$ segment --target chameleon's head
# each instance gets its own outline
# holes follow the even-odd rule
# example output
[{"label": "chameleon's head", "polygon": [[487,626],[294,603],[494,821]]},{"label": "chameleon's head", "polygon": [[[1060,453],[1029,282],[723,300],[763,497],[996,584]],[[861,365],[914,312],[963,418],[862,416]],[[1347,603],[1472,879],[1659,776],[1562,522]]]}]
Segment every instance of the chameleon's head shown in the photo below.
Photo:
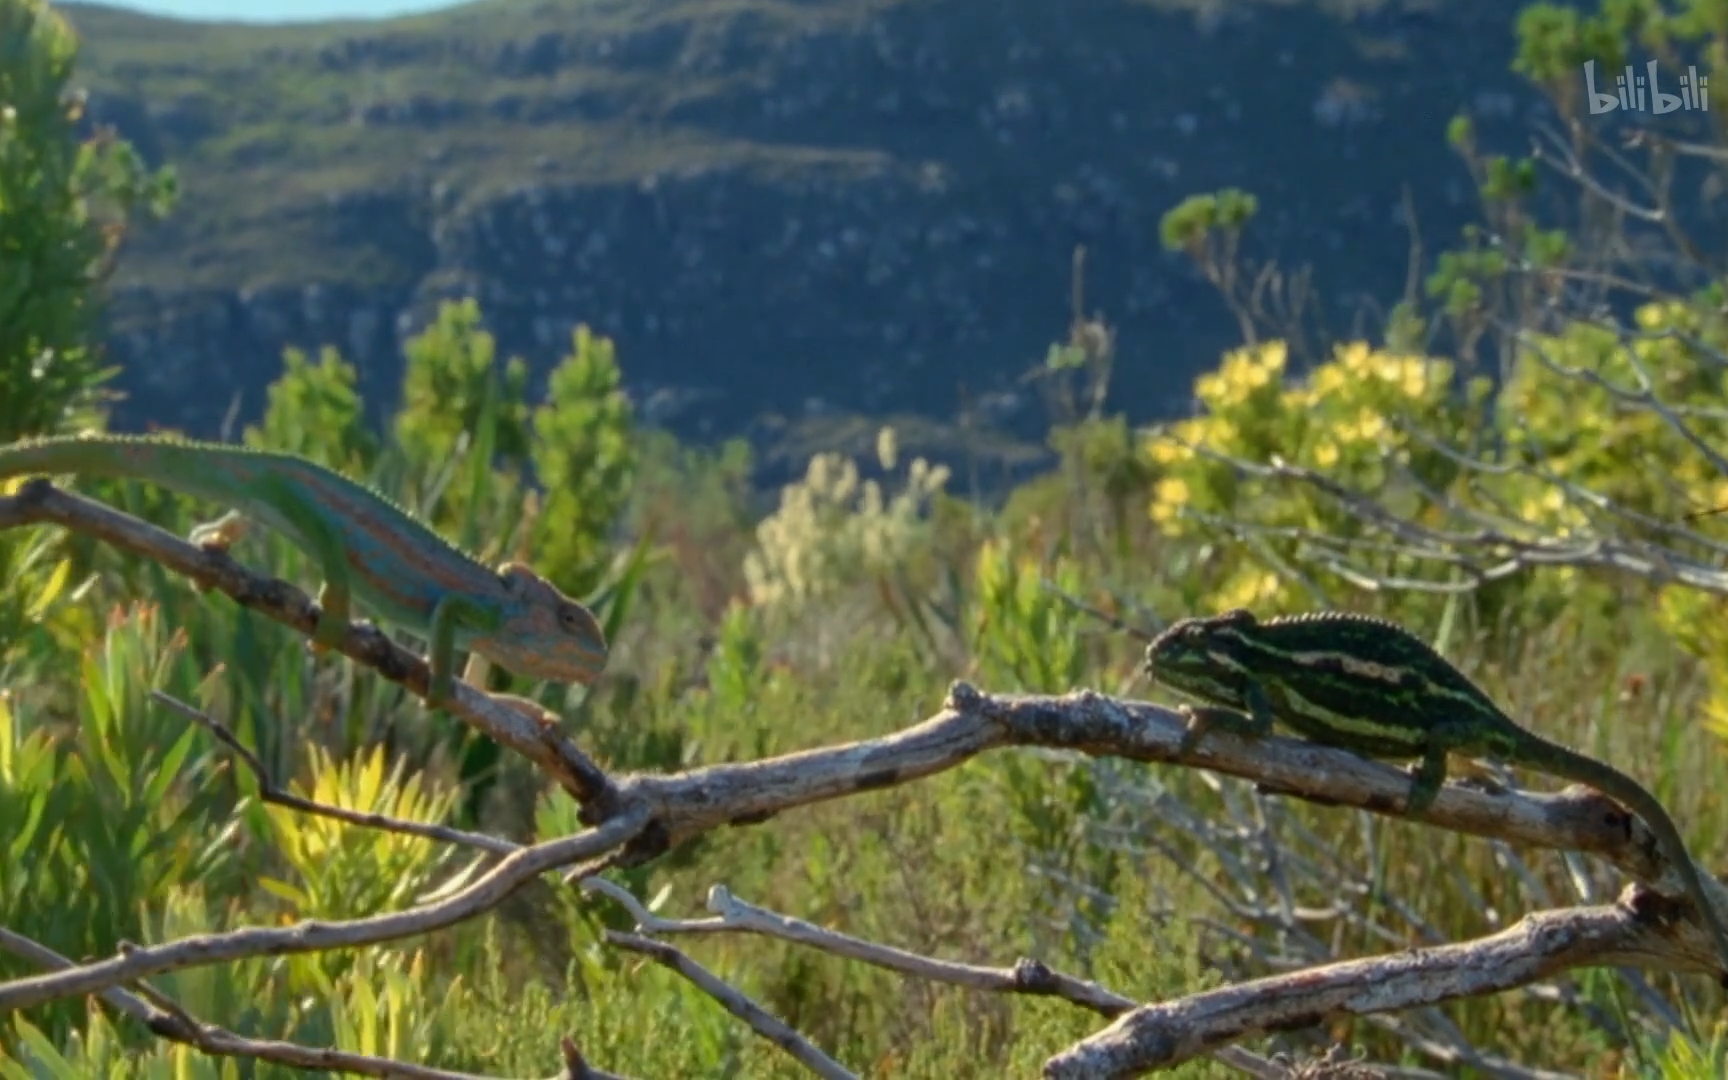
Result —
[{"label": "chameleon's head", "polygon": [[591,685],[603,672],[609,657],[604,632],[592,612],[521,563],[508,563],[499,568],[499,579],[511,601],[509,615],[495,632],[473,640],[472,647],[506,669],[529,678]]},{"label": "chameleon's head", "polygon": [[1188,618],[1175,622],[1150,643],[1145,653],[1144,670],[1151,679],[1165,686],[1201,700],[1240,707],[1244,706],[1250,677],[1241,634],[1255,625],[1254,615],[1246,610],[1236,609],[1216,616]]}]

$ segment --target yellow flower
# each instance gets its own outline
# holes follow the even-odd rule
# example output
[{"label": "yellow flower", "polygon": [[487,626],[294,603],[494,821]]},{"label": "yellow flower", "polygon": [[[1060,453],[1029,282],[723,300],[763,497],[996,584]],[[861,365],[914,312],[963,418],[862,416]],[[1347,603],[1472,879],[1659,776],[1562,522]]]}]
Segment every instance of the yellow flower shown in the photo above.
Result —
[{"label": "yellow flower", "polygon": [[1330,468],[1338,463],[1340,456],[1339,446],[1331,440],[1327,439],[1316,446],[1314,450],[1314,461],[1320,468]]},{"label": "yellow flower", "polygon": [[1162,427],[1154,430],[1147,441],[1147,453],[1155,463],[1168,465],[1189,461],[1195,456],[1191,445],[1203,439],[1208,421],[1190,419],[1178,422],[1166,428]]},{"label": "yellow flower", "polygon": [[1287,343],[1282,340],[1276,340],[1265,343],[1260,350],[1260,365],[1267,373],[1281,372],[1285,369],[1288,356],[1288,350]]},{"label": "yellow flower", "polygon": [[1176,464],[1188,461],[1195,455],[1189,446],[1169,438],[1154,436],[1148,447],[1148,453],[1154,463],[1162,465]]},{"label": "yellow flower", "polygon": [[1420,358],[1407,358],[1400,374],[1400,388],[1408,398],[1421,398],[1428,388],[1428,373],[1426,364]]},{"label": "yellow flower", "polygon": [[1642,330],[1654,330],[1669,324],[1673,321],[1674,311],[1671,305],[1663,303],[1651,303],[1639,307],[1635,313],[1635,321]]},{"label": "yellow flower", "polygon": [[1156,502],[1173,506],[1180,506],[1189,502],[1190,492],[1186,481],[1177,477],[1166,477],[1157,482],[1154,494]]},{"label": "yellow flower", "polygon": [[1330,396],[1345,388],[1350,382],[1350,375],[1338,363],[1328,363],[1314,370],[1309,380],[1309,384],[1317,395]]},{"label": "yellow flower", "polygon": [[1344,422],[1337,425],[1336,432],[1338,438],[1345,442],[1374,441],[1387,430],[1383,416],[1371,409],[1363,406],[1353,422]]},{"label": "yellow flower", "polygon": [[1276,598],[1280,591],[1280,582],[1276,574],[1268,572],[1245,571],[1236,575],[1215,597],[1215,606],[1221,610],[1236,608],[1251,608]]},{"label": "yellow flower", "polygon": [[1259,389],[1271,383],[1275,375],[1283,370],[1287,357],[1287,349],[1282,341],[1267,342],[1251,350],[1239,350],[1231,354],[1226,364],[1233,382],[1237,382],[1249,390]]},{"label": "yellow flower", "polygon": [[1257,365],[1247,365],[1238,369],[1235,381],[1248,391],[1252,391],[1265,387],[1271,380],[1271,373],[1267,368]]},{"label": "yellow flower", "polygon": [[1336,347],[1336,353],[1338,358],[1337,362],[1349,373],[1357,375],[1366,374],[1371,361],[1371,351],[1366,342],[1358,341]]},{"label": "yellow flower", "polygon": [[1195,384],[1195,395],[1208,405],[1217,408],[1231,403],[1228,396],[1230,387],[1220,373],[1208,373],[1197,378]]}]

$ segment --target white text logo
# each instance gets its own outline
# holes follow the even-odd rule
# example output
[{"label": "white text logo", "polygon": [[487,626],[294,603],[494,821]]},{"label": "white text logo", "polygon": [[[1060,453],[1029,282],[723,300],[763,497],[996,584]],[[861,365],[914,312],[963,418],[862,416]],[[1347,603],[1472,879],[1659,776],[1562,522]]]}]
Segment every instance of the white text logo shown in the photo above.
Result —
[{"label": "white text logo", "polygon": [[1661,90],[1658,82],[1657,61],[1651,60],[1645,66],[1645,74],[1637,74],[1633,66],[1627,64],[1623,73],[1614,77],[1614,92],[1598,92],[1595,78],[1595,60],[1584,63],[1585,84],[1590,113],[1594,115],[1616,110],[1639,111],[1649,111],[1659,115],[1682,109],[1708,111],[1709,104],[1708,91],[1709,75],[1698,75],[1695,67],[1690,66],[1678,78],[1679,93],[1668,93]]}]

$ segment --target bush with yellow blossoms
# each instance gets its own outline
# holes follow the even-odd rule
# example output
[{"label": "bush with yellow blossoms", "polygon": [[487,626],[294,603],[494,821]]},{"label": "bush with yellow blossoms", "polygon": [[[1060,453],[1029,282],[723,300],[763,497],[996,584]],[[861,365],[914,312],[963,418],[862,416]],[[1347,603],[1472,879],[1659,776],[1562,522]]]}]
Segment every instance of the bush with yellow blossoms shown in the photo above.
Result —
[{"label": "bush with yellow blossoms", "polygon": [[[1696,510],[1728,505],[1728,482],[1706,453],[1728,449],[1728,419],[1720,405],[1728,396],[1728,370],[1714,358],[1728,350],[1728,329],[1718,306],[1670,301],[1645,305],[1634,314],[1639,336],[1625,343],[1598,327],[1573,324],[1560,334],[1532,340],[1533,359],[1523,364],[1503,395],[1509,452],[1516,460],[1593,491],[1634,516],[1601,516],[1623,540],[1645,540],[1712,565],[1722,562],[1719,554],[1662,533]],[[1728,737],[1728,621],[1723,620],[1724,597],[1683,583],[1666,583],[1657,594],[1653,618],[1677,645],[1705,662],[1711,685],[1705,720],[1718,734]],[[1521,474],[1524,519],[1556,533],[1584,532],[1592,527],[1581,506],[1556,495],[1558,486]],[[1726,542],[1727,517],[1696,522],[1697,531],[1718,542]],[[1661,411],[1683,422],[1691,435],[1683,434]],[[1643,595],[1620,599],[1647,604]]]},{"label": "bush with yellow blossoms", "polygon": [[[1297,529],[1341,540],[1363,535],[1363,522],[1309,486],[1243,475],[1225,458],[1264,464],[1276,459],[1321,472],[1398,510],[1411,511],[1418,493],[1391,483],[1399,465],[1426,486],[1445,490],[1456,477],[1459,466],[1412,431],[1450,442],[1466,429],[1487,395],[1485,381],[1473,380],[1459,394],[1449,362],[1418,355],[1375,350],[1361,341],[1338,346],[1332,359],[1299,380],[1287,373],[1288,350],[1281,340],[1230,352],[1218,370],[1195,380],[1199,415],[1153,429],[1142,449],[1158,473],[1150,514],[1167,536],[1226,539],[1214,566],[1215,582],[1207,606],[1278,608],[1296,603],[1279,568],[1299,558],[1298,540],[1284,531]],[[1237,522],[1258,525],[1265,542],[1254,547],[1227,543]],[[1382,571],[1401,570],[1390,555]]]},{"label": "bush with yellow blossoms", "polygon": [[[1157,473],[1150,513],[1166,536],[1212,542],[1211,570],[1198,606],[1290,610],[1321,600],[1300,587],[1316,583],[1330,602],[1350,602],[1351,586],[1315,555],[1369,535],[1369,524],[1310,484],[1243,474],[1225,458],[1262,465],[1278,459],[1313,470],[1390,512],[1439,533],[1476,531],[1488,520],[1499,533],[1523,542],[1588,541],[1603,534],[1685,550],[1665,529],[1700,507],[1728,506],[1728,482],[1711,462],[1708,449],[1728,447],[1728,369],[1708,355],[1728,353],[1728,328],[1711,307],[1680,302],[1647,304],[1634,315],[1638,333],[1625,339],[1591,323],[1573,322],[1548,335],[1525,334],[1498,392],[1483,378],[1458,379],[1448,362],[1349,343],[1301,380],[1288,375],[1284,344],[1275,341],[1233,352],[1195,383],[1198,415],[1153,429],[1141,449]],[[1481,625],[1495,624],[1495,612],[1514,606],[1538,620],[1563,610],[1618,609],[1647,595],[1646,578],[1587,573],[1562,562],[1553,568],[1510,575],[1474,590],[1469,596]],[[1728,620],[1720,619],[1721,597],[1680,583],[1662,589],[1653,618],[1681,645],[1723,671],[1713,719],[1728,736]],[[1350,554],[1352,567],[1383,578],[1440,577],[1431,555],[1400,549],[1383,534]],[[1431,615],[1436,599],[1416,594],[1387,601],[1402,616]],[[1440,501],[1473,508],[1485,517],[1465,521]],[[1710,562],[1708,552],[1684,552]]]},{"label": "bush with yellow blossoms", "polygon": [[[1666,408],[1683,415],[1687,426],[1707,445],[1723,447],[1728,431],[1719,409],[1728,388],[1728,370],[1705,357],[1692,341],[1720,352],[1728,343],[1721,317],[1678,302],[1645,305],[1634,314],[1639,336],[1624,342],[1609,330],[1591,324],[1572,323],[1556,335],[1527,335],[1524,354],[1499,400],[1510,464],[1526,465],[1526,499],[1520,501],[1528,520],[1553,528],[1582,528],[1582,516],[1562,511],[1555,485],[1529,473],[1535,470],[1586,488],[1622,507],[1669,522],[1685,514],[1722,479],[1699,448],[1641,397],[1651,395]],[[1635,522],[1621,521],[1619,531],[1639,531]]]}]

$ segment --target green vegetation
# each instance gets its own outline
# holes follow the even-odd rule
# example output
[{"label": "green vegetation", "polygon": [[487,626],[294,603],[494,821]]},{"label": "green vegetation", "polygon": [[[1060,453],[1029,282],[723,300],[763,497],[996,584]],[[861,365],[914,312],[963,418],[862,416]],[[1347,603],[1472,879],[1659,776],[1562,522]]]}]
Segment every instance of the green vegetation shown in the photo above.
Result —
[{"label": "green vegetation", "polygon": [[[847,431],[848,453],[820,454],[760,512],[747,446],[691,447],[639,426],[620,385],[630,359],[583,327],[538,398],[517,359],[499,356],[477,302],[450,303],[408,347],[401,406],[381,432],[367,429],[354,369],[336,349],[288,354],[249,444],[301,452],[372,483],[487,559],[522,558],[591,601],[606,621],[613,663],[593,692],[532,688],[609,774],[666,774],[881,736],[938,713],[955,678],[994,692],[1131,692],[1140,649],[1061,594],[1143,623],[1243,604],[1265,614],[1336,604],[1395,618],[1431,638],[1515,717],[1648,783],[1709,869],[1723,866],[1728,684],[1721,527],[1683,516],[1728,501],[1724,270],[1674,234],[1601,233],[1601,189],[1571,189],[1583,226],[1550,221],[1546,172],[1484,151],[1463,122],[1448,133],[1481,190],[1484,221],[1435,261],[1375,339],[1320,342],[1295,322],[1269,326],[1243,251],[1261,201],[1246,191],[1199,194],[1171,210],[1163,234],[1215,283],[1244,326],[1244,344],[1195,381],[1196,414],[1137,432],[1107,408],[1115,335],[1076,298],[1073,324],[1035,376],[1049,404],[1058,467],[988,506],[890,424]],[[357,663],[309,656],[287,628],[83,535],[22,527],[0,529],[0,926],[78,960],[197,934],[404,911],[460,888],[486,870],[462,846],[273,805],[238,756],[151,692],[190,703],[233,732],[273,782],[317,803],[533,843],[582,831],[575,802],[536,770]],[[1267,975],[1499,932],[1528,911],[1612,899],[1625,882],[1602,866],[1347,809],[1264,796],[1194,769],[1010,746],[941,771],[717,829],[607,878],[663,918],[699,917],[709,888],[840,933],[944,959],[1005,967],[1025,955],[1137,1001],[1160,1001]],[[607,940],[639,921],[623,904],[547,876],[485,916],[385,946],[274,956],[172,972],[148,983],[195,1018],[239,1034],[494,1075],[550,1075],[565,1035],[594,1066],[633,1076],[797,1076],[797,1066],[684,978]],[[96,207],[139,207],[165,190],[107,135],[95,141],[113,173],[70,168],[74,113],[63,101],[72,45],[39,0],[0,0],[0,74],[0,87],[23,103],[0,131],[0,253],[41,237],[67,238],[58,275],[0,279],[0,300],[29,316],[0,322],[0,391],[18,434],[97,425],[100,373],[84,353],[108,250],[91,238]],[[1613,968],[1576,968],[1513,991],[1380,1018],[1353,1016],[1243,1040],[1256,1053],[1312,1054],[1340,1042],[1384,1063],[1490,1074],[1504,1061],[1589,1076],[1715,1077],[1724,1067],[1723,992],[1706,978],[1650,967],[1637,988]],[[1064,1000],[943,986],[769,936],[719,933],[665,938],[861,1076],[1024,1076],[1102,1021]],[[0,1078],[299,1076],[285,1065],[207,1057],[81,996],[0,1017]],[[1722,61],[1728,40],[1715,0],[1694,0],[1674,19],[1638,0],[1617,0],[1603,17],[1538,6],[1523,18],[1520,68],[1567,108],[1565,70],[1604,45]],[[217,511],[133,483],[86,483],[79,490],[179,533]],[[257,534],[234,551],[247,566],[306,586],[317,570],[279,537]],[[1674,281],[1647,280],[1627,303],[1628,265],[1666,236]],[[484,5],[445,15],[481,37],[517,9]],[[40,970],[0,940],[0,986]],[[186,32],[247,62],[242,30]],[[1599,164],[1587,117],[1567,130],[1580,161]],[[33,377],[45,347],[74,358],[52,378]],[[1226,1075],[1222,1063],[1195,1059],[1178,1076]]]},{"label": "green vegetation", "polygon": [[0,443],[52,427],[70,410],[93,405],[99,367],[94,353],[98,298],[90,287],[110,274],[113,256],[133,214],[162,213],[172,201],[175,179],[171,172],[148,173],[129,145],[106,135],[79,142],[71,129],[83,112],[84,96],[71,83],[77,41],[66,25],[39,4],[9,3],[0,8],[0,144],[0,402]]},{"label": "green vegetation", "polygon": [[[417,279],[428,268],[403,264],[400,250],[307,229],[283,229],[282,221],[316,219],[331,198],[382,192],[399,196],[416,213],[436,180],[440,213],[452,214],[530,176],[547,185],[604,184],[661,174],[741,168],[796,175],[858,175],[893,164],[878,150],[752,142],[718,134],[676,117],[710,99],[753,92],[783,40],[859,22],[867,13],[841,5],[759,0],[639,4],[590,0],[484,0],[447,11],[371,24],[335,23],[274,27],[182,23],[96,5],[68,5],[66,14],[86,42],[79,71],[92,92],[123,96],[162,111],[160,152],[177,162],[186,176],[186,208],[127,257],[121,281],[172,281],[181,288],[323,284],[369,286]],[[693,74],[671,79],[657,66],[619,63],[601,52],[543,75],[509,56],[540,33],[580,26],[584,42],[601,43],[671,31]],[[736,17],[751,18],[755,67],[728,60],[725,76],[710,74],[702,25]],[[587,117],[581,102],[599,102],[602,117]],[[462,60],[451,62],[452,43],[461,43]],[[344,258],[331,261],[331,246],[340,244]]]}]

